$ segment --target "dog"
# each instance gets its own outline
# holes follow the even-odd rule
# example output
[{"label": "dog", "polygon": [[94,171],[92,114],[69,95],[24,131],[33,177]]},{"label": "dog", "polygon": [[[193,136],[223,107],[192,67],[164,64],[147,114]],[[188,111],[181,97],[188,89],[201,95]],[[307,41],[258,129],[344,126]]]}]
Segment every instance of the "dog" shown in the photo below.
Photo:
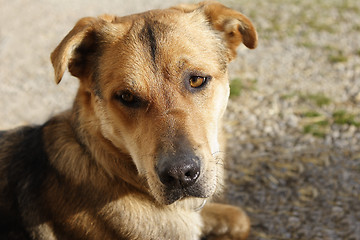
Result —
[{"label": "dog", "polygon": [[242,43],[251,50],[257,46],[257,33],[249,19],[242,14],[215,2],[203,2],[195,4],[185,4],[162,10],[154,10],[124,17],[106,16],[81,18],[51,54],[56,83],[60,83],[66,70],[79,79],[80,85],[71,109],[51,118],[41,126],[27,126],[0,133],[0,239],[38,239],[42,240],[67,239],[169,239],[193,240],[206,239],[246,239],[249,233],[251,223],[244,211],[234,206],[210,202],[211,197],[221,190],[224,158],[221,129],[221,120],[227,104],[229,93],[227,66],[236,56],[236,49]]}]

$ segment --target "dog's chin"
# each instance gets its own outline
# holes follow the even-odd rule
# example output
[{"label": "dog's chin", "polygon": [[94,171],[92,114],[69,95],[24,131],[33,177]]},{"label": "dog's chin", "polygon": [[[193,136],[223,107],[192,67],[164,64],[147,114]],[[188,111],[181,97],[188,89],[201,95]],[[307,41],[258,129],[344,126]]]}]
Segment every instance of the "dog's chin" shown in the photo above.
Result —
[{"label": "dog's chin", "polygon": [[186,198],[192,198],[190,197],[197,198],[207,198],[212,196],[215,190],[215,188],[210,188],[206,189],[195,185],[187,188],[171,189],[165,189],[163,192],[163,196],[161,199],[157,199],[160,204],[169,205]]}]

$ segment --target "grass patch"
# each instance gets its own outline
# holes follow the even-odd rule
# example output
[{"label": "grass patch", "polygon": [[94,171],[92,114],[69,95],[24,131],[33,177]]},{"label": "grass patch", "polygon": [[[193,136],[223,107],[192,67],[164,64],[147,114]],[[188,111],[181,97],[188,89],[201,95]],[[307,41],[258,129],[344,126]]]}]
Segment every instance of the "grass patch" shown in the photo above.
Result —
[{"label": "grass patch", "polygon": [[315,111],[308,111],[301,114],[306,120],[304,119],[306,124],[303,127],[303,133],[312,135],[315,137],[324,138],[330,130],[329,126],[334,124],[343,125],[352,125],[356,127],[360,127],[360,121],[357,120],[355,114],[352,114],[344,110],[340,110],[333,112],[332,116],[327,117]]},{"label": "grass patch", "polygon": [[342,0],[344,1],[340,1],[340,3],[335,5],[339,5],[336,7],[341,11],[347,11],[355,13],[360,13],[360,9],[355,3],[355,2],[347,0]]},{"label": "grass patch", "polygon": [[294,92],[295,93],[284,94],[279,97],[283,100],[286,100],[291,99],[297,96],[298,94]]},{"label": "grass patch", "polygon": [[317,47],[318,46],[314,43],[309,41],[304,41],[299,43],[298,42],[297,46],[306,48],[313,49]]},{"label": "grass patch", "polygon": [[240,96],[241,92],[243,89],[243,83],[241,79],[239,78],[235,78],[230,81],[230,97],[233,97]]},{"label": "grass patch", "polygon": [[333,52],[339,52],[340,50],[338,47],[330,44],[331,45],[327,45],[323,46],[324,50],[330,51]]},{"label": "grass patch", "polygon": [[339,54],[333,54],[329,56],[329,61],[332,63],[339,63],[346,62],[348,61],[348,57],[346,56],[341,52],[337,53]]},{"label": "grass patch", "polygon": [[323,94],[319,93],[320,94],[312,94],[302,95],[301,98],[305,100],[307,99],[313,102],[318,106],[320,107],[328,105],[331,103],[331,99]]},{"label": "grass patch", "polygon": [[324,138],[326,135],[326,128],[329,124],[330,123],[326,120],[322,120],[314,123],[308,124],[304,126],[303,131],[306,134],[310,134],[316,137]]},{"label": "grass patch", "polygon": [[360,24],[357,24],[352,27],[354,31],[360,31]]},{"label": "grass patch", "polygon": [[302,117],[313,118],[321,116],[321,114],[315,111],[310,111],[306,112],[302,114],[304,116]]},{"label": "grass patch", "polygon": [[302,101],[311,102],[315,104],[319,107],[325,106],[331,104],[331,99],[325,95],[321,93],[316,93],[312,94],[297,92],[291,92],[293,93],[284,94],[279,97],[283,100],[293,99],[291,98],[297,97]]},{"label": "grass patch", "polygon": [[244,80],[239,78],[235,78],[230,81],[230,97],[235,97],[240,96],[242,91],[245,90],[256,90],[257,79],[250,79]]},{"label": "grass patch", "polygon": [[341,125],[345,125],[345,124],[349,125],[353,125],[357,127],[360,127],[360,122],[355,120],[355,115],[347,112],[344,110],[339,110],[333,113],[333,117],[334,123]]},{"label": "grass patch", "polygon": [[325,127],[329,125],[329,121],[327,120],[321,120],[321,121],[314,123],[318,126]]},{"label": "grass patch", "polygon": [[343,51],[336,46],[332,45],[326,45],[325,47],[324,45],[324,50],[327,50],[329,53],[328,60],[329,62],[334,64],[336,63],[340,63],[347,62],[348,60],[348,56],[345,55]]}]

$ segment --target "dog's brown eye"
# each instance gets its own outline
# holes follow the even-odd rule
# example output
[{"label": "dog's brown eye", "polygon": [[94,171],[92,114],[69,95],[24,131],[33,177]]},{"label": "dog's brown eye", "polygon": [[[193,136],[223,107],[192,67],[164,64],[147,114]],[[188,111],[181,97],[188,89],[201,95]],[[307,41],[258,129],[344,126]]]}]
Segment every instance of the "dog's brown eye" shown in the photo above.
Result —
[{"label": "dog's brown eye", "polygon": [[121,94],[120,93],[120,97],[122,101],[128,103],[132,103],[135,99],[134,95],[128,92],[126,92]]},{"label": "dog's brown eye", "polygon": [[147,102],[143,99],[129,91],[125,90],[126,91],[122,91],[115,94],[115,99],[120,102],[127,107],[134,108],[142,107],[143,106],[147,104]]},{"label": "dog's brown eye", "polygon": [[122,103],[124,105],[128,107],[136,108],[141,106],[142,102],[140,98],[136,96],[129,91],[122,91],[124,92],[119,92],[115,94],[115,99]]},{"label": "dog's brown eye", "polygon": [[206,77],[194,76],[190,78],[190,85],[192,88],[196,88],[200,87],[205,84],[207,79]]}]

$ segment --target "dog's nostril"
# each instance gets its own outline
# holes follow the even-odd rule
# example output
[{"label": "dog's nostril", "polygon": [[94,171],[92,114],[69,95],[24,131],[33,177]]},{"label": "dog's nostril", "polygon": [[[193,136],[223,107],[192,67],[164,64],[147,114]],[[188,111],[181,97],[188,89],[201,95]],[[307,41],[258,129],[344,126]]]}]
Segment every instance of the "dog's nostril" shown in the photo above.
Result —
[{"label": "dog's nostril", "polygon": [[190,170],[185,173],[185,181],[190,181],[194,179],[196,180],[198,177],[199,173],[197,169],[192,170],[194,171]]}]

